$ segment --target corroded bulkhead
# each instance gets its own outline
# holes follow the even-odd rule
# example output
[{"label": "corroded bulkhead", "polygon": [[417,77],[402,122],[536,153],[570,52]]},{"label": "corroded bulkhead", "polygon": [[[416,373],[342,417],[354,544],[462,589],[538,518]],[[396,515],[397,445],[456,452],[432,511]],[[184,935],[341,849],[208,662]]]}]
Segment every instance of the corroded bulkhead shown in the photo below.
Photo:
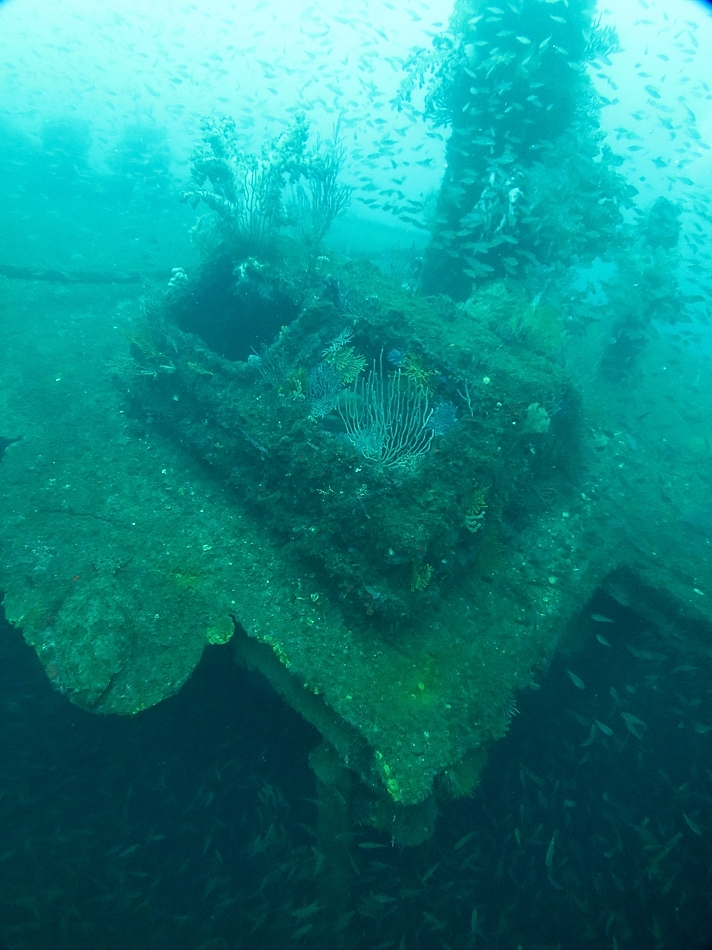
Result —
[{"label": "corroded bulkhead", "polygon": [[[259,517],[274,539],[289,546],[356,622],[372,617],[397,626],[415,612],[434,610],[461,571],[488,573],[499,548],[546,509],[547,498],[573,487],[578,473],[578,397],[548,344],[558,316],[498,284],[460,307],[445,298],[424,299],[390,281],[367,264],[344,266],[321,257],[311,272],[298,261],[278,267],[250,258],[233,266],[229,287],[215,291],[211,281],[224,279],[226,268],[210,268],[195,283],[168,297],[166,306],[155,311],[134,339],[135,372],[128,389],[133,409],[160,423],[196,455],[221,473]],[[265,301],[292,318],[272,340],[271,327],[258,322]],[[220,310],[210,307],[219,296]],[[243,359],[226,358],[242,351]]]}]

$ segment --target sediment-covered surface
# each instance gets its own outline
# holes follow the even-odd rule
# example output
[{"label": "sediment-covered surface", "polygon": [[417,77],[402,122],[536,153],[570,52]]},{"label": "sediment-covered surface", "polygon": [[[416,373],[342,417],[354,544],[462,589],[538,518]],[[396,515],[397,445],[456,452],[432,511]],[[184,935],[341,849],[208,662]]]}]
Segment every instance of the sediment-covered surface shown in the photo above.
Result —
[{"label": "sediment-covered surface", "polygon": [[[543,480],[526,517],[506,516],[508,501],[487,506],[485,525],[454,546],[459,568],[423,585],[395,574],[385,578],[405,604],[401,613],[366,609],[325,559],[308,559],[301,543],[289,543],[221,464],[207,465],[187,439],[170,439],[170,426],[135,414],[115,378],[126,380],[137,331],[137,301],[116,290],[56,290],[49,285],[2,282],[0,417],[4,451],[0,472],[2,502],[0,579],[6,616],[35,648],[53,684],[74,702],[95,712],[133,714],[176,692],[190,675],[206,646],[233,637],[240,661],[259,668],[290,703],[319,728],[347,765],[397,809],[427,802],[434,791],[449,797],[467,793],[475,784],[488,746],[506,732],[516,691],[535,684],[576,616],[599,585],[670,626],[673,632],[708,653],[711,588],[706,470],[695,462],[707,443],[693,426],[702,410],[690,392],[658,394],[658,408],[633,437],[628,421],[639,407],[620,407],[621,429],[601,427],[602,407],[583,402],[579,458],[558,495]],[[345,466],[369,466],[344,439],[329,447]],[[166,377],[183,397],[182,354],[174,352],[174,370]],[[689,415],[690,430],[673,427],[680,411]],[[249,387],[270,386],[251,368]],[[495,355],[487,389],[499,385]],[[670,458],[669,479],[659,476],[663,456]],[[403,837],[422,835],[403,820]],[[264,454],[243,438],[253,460]],[[331,435],[306,418],[323,440]],[[217,356],[207,372],[221,372]],[[505,518],[497,530],[486,521]]]}]

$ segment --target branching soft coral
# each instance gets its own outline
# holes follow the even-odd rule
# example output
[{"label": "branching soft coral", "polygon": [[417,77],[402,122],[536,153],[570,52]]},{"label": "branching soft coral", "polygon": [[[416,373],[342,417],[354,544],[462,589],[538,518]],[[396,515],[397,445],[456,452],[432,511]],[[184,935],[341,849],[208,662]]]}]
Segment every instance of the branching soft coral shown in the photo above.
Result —
[{"label": "branching soft coral", "polygon": [[269,244],[284,226],[297,226],[316,244],[323,238],[336,215],[348,204],[350,190],[336,181],[345,156],[336,129],[333,140],[324,147],[318,141],[315,149],[307,150],[309,126],[304,116],[300,114],[285,132],[264,145],[259,156],[240,148],[236,126],[233,118],[205,119],[202,124],[203,142],[194,149],[192,160],[193,189],[184,193],[182,198],[194,207],[203,202],[216,214],[222,239],[253,250]]}]

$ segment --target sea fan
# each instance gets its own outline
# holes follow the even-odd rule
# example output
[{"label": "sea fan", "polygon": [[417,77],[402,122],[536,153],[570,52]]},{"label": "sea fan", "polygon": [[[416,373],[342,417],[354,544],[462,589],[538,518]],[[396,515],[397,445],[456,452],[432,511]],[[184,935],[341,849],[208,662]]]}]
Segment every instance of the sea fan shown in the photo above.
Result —
[{"label": "sea fan", "polygon": [[435,374],[433,370],[427,368],[418,356],[409,354],[406,358],[403,364],[403,371],[405,375],[409,380],[416,385],[422,386],[426,390],[430,390],[430,383],[432,378]]},{"label": "sea fan", "polygon": [[363,356],[356,354],[353,347],[342,347],[340,350],[330,352],[324,360],[338,372],[342,385],[347,385],[353,382],[366,367],[366,361]]}]

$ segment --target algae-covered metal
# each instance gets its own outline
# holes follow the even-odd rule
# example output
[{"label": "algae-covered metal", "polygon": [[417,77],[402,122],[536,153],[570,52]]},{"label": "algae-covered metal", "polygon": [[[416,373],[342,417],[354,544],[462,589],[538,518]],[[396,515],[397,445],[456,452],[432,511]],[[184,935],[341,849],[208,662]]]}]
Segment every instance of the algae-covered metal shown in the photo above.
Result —
[{"label": "algae-covered metal", "polygon": [[[313,272],[301,260],[282,266],[249,259],[255,292],[243,297],[245,265],[234,266],[232,306],[216,315],[209,308],[214,294],[204,275],[180,294],[204,299],[203,328],[193,319],[187,334],[184,298],[169,296],[166,311],[150,315],[132,350],[137,363],[126,388],[134,411],[156,420],[228,480],[278,542],[285,543],[315,571],[330,596],[360,619],[373,616],[397,626],[416,611],[437,610],[455,574],[478,571],[477,564],[504,546],[504,534],[515,534],[545,510],[547,497],[574,489],[579,473],[578,396],[545,339],[558,315],[499,285],[458,307],[444,298],[422,299],[394,284],[366,265],[348,266],[322,258]],[[294,288],[282,307],[293,319],[245,360],[227,359],[224,354],[239,351],[240,338],[252,324],[251,301],[285,293],[284,287]],[[502,345],[511,324],[528,324],[518,345]],[[214,350],[217,320],[222,324],[223,354]],[[392,365],[383,353],[401,353],[401,365]]]},{"label": "algae-covered metal", "polygon": [[[231,639],[239,661],[259,670],[319,731],[372,792],[371,820],[405,842],[419,841],[432,830],[436,801],[470,793],[492,744],[508,730],[514,693],[533,685],[596,588],[602,585],[677,636],[700,638],[709,617],[709,557],[704,536],[685,514],[704,486],[699,479],[679,498],[661,480],[652,441],[633,452],[623,440],[580,423],[577,392],[558,365],[546,325],[557,318],[498,286],[459,309],[394,287],[367,268],[341,271],[335,263],[294,301],[297,315],[258,361],[227,359],[181,326],[174,303],[140,324],[127,321],[115,291],[79,290],[70,302],[47,286],[3,287],[5,311],[24,315],[1,325],[3,458],[0,468],[0,583],[6,615],[34,647],[55,687],[81,706],[95,712],[133,714],[171,695],[185,682],[207,645]],[[319,416],[309,407],[309,376],[348,326],[353,335],[341,345],[370,362],[389,346],[435,399],[455,403],[456,421],[412,464],[398,471],[365,457],[347,437],[337,403],[354,395],[353,383],[338,391],[336,409]],[[333,301],[334,284],[352,299],[350,305]],[[34,376],[29,383],[22,370],[31,352]],[[406,561],[393,565],[391,549]]]}]

